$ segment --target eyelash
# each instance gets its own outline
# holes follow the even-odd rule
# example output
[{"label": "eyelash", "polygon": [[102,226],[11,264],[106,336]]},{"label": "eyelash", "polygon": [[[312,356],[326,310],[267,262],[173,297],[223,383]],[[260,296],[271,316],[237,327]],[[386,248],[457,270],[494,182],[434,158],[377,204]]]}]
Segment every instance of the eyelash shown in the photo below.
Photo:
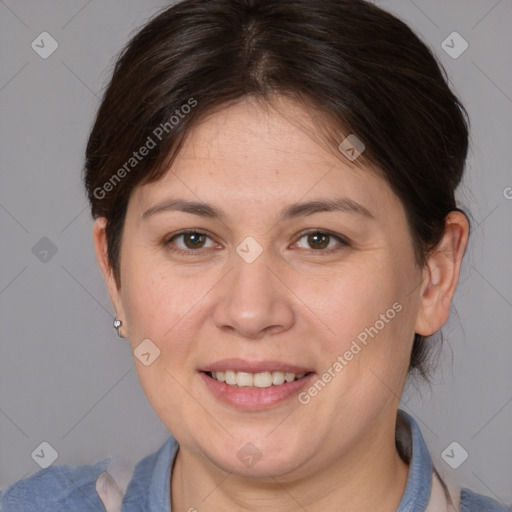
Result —
[{"label": "eyelash", "polygon": [[[172,241],[181,236],[188,234],[197,234],[206,236],[211,239],[212,239],[208,232],[198,229],[187,229],[189,230],[184,230],[164,239],[162,243],[163,247],[177,254],[188,256],[195,256],[203,250],[203,248],[186,250],[173,247],[170,245]],[[329,231],[313,229],[301,233],[295,243],[296,243],[303,238],[308,235],[314,234],[325,235],[335,239],[340,243],[340,246],[327,249],[308,249],[312,252],[317,253],[331,254],[340,250],[345,247],[349,247],[350,243],[344,238]]]}]

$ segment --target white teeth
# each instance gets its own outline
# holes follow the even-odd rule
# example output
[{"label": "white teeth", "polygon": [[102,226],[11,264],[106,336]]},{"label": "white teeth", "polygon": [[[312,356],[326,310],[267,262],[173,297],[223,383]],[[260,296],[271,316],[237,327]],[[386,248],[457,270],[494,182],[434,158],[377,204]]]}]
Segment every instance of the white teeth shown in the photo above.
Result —
[{"label": "white teeth", "polygon": [[238,387],[248,387],[253,385],[253,375],[249,373],[243,372],[236,372],[236,383]]},{"label": "white teeth", "polygon": [[295,375],[294,373],[277,371],[273,372],[262,372],[258,373],[238,372],[229,370],[224,372],[220,371],[216,372],[211,372],[211,376],[220,382],[224,382],[229,385],[239,387],[248,387],[267,388],[273,385],[275,386],[284,384],[286,382],[292,382],[305,376],[305,373]]},{"label": "white teeth", "polygon": [[264,373],[260,373],[254,374],[253,380],[253,384],[255,387],[262,388],[266,388],[271,386],[273,382],[272,375],[270,372],[262,372]]},{"label": "white teeth", "polygon": [[236,372],[232,371],[226,371],[224,375],[226,384],[232,385],[236,385]]},{"label": "white teeth", "polygon": [[273,385],[280,385],[284,383],[285,381],[285,374],[282,372],[272,372],[272,381]]}]

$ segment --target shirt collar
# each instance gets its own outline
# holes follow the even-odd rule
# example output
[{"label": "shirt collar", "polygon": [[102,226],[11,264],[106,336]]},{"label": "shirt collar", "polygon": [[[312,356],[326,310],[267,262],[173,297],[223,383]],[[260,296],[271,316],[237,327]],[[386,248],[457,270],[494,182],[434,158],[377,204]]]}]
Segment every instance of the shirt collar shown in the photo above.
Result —
[{"label": "shirt collar", "polygon": [[146,457],[137,464],[135,468],[122,502],[122,512],[139,512],[142,510],[146,512],[152,512],[171,511],[170,498],[170,489],[171,471],[179,446],[176,440],[171,435],[158,451],[153,454]]},{"label": "shirt collar", "polygon": [[[399,505],[397,512],[416,512],[425,510],[429,501],[432,483],[432,475],[433,467],[431,458],[420,429],[415,420],[408,414],[405,411],[398,409],[396,440],[404,439],[403,443],[397,442],[398,448],[403,450],[401,456],[409,461],[409,472],[405,490]],[[410,451],[406,448],[410,446]]]},{"label": "shirt collar", "polygon": [[[170,498],[170,490],[171,470],[180,445],[171,435],[158,452],[145,458],[137,464],[123,501],[122,512],[139,512],[143,503],[143,510],[150,512],[171,511]],[[401,456],[409,463],[409,472],[405,490],[399,505],[397,512],[424,512],[430,499],[433,466],[431,458],[419,427],[415,420],[404,411],[399,409],[397,416],[397,425],[396,430],[397,446]]]}]

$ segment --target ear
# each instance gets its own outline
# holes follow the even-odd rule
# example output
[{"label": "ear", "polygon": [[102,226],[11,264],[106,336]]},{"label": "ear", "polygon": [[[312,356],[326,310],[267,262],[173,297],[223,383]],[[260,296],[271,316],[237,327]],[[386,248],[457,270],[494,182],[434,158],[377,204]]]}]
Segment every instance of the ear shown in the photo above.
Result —
[{"label": "ear", "polygon": [[100,217],[95,220],[93,227],[93,238],[95,251],[98,264],[102,272],[111,301],[115,309],[117,318],[123,322],[122,330],[126,331],[126,324],[124,311],[121,298],[120,289],[117,284],[114,275],[113,270],[108,259],[108,248],[106,230],[107,221],[105,217]]},{"label": "ear", "polygon": [[418,314],[416,321],[415,332],[424,336],[430,336],[443,327],[449,318],[451,302],[458,283],[461,264],[466,249],[469,233],[469,224],[465,215],[457,211],[452,211],[446,217],[444,234],[440,242],[427,261],[423,271],[423,283]]}]

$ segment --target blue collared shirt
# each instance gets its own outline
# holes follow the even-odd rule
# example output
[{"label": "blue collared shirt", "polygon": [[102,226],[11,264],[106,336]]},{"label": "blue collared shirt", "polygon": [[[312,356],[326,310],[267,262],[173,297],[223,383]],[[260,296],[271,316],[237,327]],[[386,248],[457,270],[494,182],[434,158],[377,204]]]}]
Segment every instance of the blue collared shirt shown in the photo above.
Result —
[{"label": "blue collared shirt", "polygon": [[[111,459],[106,459],[93,465],[81,466],[55,465],[34,474],[9,486],[0,493],[0,512],[53,512],[78,511],[104,512],[105,508],[97,490],[97,481],[101,474],[107,471]],[[121,512],[171,512],[170,493],[171,470],[179,445],[171,435],[158,451],[144,458],[136,465],[123,498]],[[396,512],[425,512],[431,494],[433,475],[433,464],[419,427],[414,419],[400,409],[399,413],[411,430],[405,434],[410,442],[409,465],[409,472],[405,490]],[[463,488],[460,494],[459,512],[511,512],[509,508],[490,498]]]}]

